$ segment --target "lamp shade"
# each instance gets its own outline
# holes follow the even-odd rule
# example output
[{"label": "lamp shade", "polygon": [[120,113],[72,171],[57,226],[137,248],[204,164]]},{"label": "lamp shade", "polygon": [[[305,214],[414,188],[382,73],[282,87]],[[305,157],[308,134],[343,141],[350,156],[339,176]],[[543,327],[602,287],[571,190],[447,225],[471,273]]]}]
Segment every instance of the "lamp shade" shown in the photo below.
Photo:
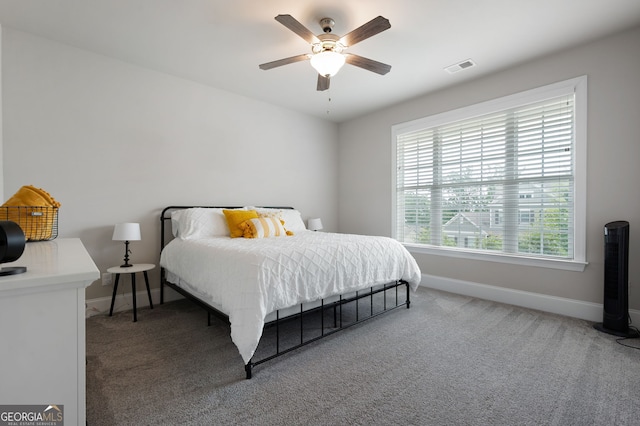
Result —
[{"label": "lamp shade", "polygon": [[121,223],[115,225],[112,240],[119,241],[136,241],[141,240],[141,236],[140,227],[139,223]]},{"label": "lamp shade", "polygon": [[323,226],[320,218],[314,218],[308,220],[308,229],[314,231],[320,230],[323,229]]},{"label": "lamp shade", "polygon": [[320,75],[332,77],[341,69],[345,62],[345,55],[328,50],[316,54],[310,58],[310,62],[312,66]]}]

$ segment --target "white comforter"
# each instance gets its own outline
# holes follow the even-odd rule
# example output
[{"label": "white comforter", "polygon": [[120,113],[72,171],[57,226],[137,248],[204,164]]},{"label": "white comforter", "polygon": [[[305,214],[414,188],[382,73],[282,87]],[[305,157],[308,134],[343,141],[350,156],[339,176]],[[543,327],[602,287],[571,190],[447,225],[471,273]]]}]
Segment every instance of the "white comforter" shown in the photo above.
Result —
[{"label": "white comforter", "polygon": [[307,231],[301,231],[290,237],[251,239],[222,237],[188,240],[174,239],[162,251],[160,263],[167,271],[170,281],[188,289],[194,290],[209,303],[228,315],[231,325],[231,336],[245,362],[249,362],[258,345],[266,316],[273,311],[338,294],[342,294],[376,285],[405,279],[414,291],[420,283],[421,273],[415,260],[399,242],[390,238]]}]

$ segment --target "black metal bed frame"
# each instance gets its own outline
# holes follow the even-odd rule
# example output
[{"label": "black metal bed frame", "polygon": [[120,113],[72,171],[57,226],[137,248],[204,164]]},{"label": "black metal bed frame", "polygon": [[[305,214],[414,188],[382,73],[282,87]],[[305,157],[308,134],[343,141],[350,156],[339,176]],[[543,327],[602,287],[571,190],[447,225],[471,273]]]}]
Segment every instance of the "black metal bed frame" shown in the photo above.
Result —
[{"label": "black metal bed frame", "polygon": [[[253,367],[295,350],[329,336],[337,332],[403,306],[410,308],[410,288],[408,283],[402,279],[398,281],[378,286],[371,287],[367,290],[356,291],[354,296],[335,295],[339,299],[325,302],[325,298],[319,301],[320,305],[305,309],[304,304],[300,304],[300,311],[280,318],[280,310],[275,312],[276,319],[265,324],[263,329],[275,328],[275,353],[256,360],[252,358],[245,366],[246,378],[251,379]],[[211,314],[230,324],[228,316],[189,292],[166,279],[165,269],[161,267],[160,282],[160,303],[164,304],[164,285],[168,286],[189,300],[204,308],[207,312],[208,325],[211,325]],[[298,321],[300,329],[299,342],[285,348],[281,349],[281,329],[285,324]],[[203,208],[223,208],[232,209],[237,207],[198,206],[170,206],[163,209],[160,217],[161,223],[161,252],[165,245],[165,222],[170,219],[169,211],[196,207]],[[319,313],[320,321],[320,335],[305,338],[305,318],[314,313]],[[361,314],[360,301],[369,297],[368,315]],[[333,326],[326,327],[325,315],[328,311],[333,318]],[[406,298],[403,302],[399,297],[399,289],[402,285],[406,288]],[[374,296],[382,294],[381,308],[374,303]],[[344,314],[348,306],[350,310],[351,320]],[[268,207],[270,208],[291,209],[291,207]],[[388,292],[392,293],[391,300],[388,304]]]}]

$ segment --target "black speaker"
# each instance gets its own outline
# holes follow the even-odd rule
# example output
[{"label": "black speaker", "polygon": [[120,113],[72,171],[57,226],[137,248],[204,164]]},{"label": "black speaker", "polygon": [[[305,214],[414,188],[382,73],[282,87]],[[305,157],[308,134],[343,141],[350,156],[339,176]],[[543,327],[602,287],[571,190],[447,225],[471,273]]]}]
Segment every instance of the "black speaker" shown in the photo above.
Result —
[{"label": "black speaker", "polygon": [[616,221],[605,224],[604,231],[604,279],[603,322],[594,325],[595,329],[611,334],[627,337],[631,335],[629,327],[628,298],[628,274],[629,252],[629,223],[625,221]]},{"label": "black speaker", "polygon": [[[18,260],[24,252],[26,239],[23,231],[17,223],[10,221],[0,221],[0,263],[11,262]],[[0,276],[12,275],[26,272],[27,268],[19,266],[18,266],[0,268]]]}]

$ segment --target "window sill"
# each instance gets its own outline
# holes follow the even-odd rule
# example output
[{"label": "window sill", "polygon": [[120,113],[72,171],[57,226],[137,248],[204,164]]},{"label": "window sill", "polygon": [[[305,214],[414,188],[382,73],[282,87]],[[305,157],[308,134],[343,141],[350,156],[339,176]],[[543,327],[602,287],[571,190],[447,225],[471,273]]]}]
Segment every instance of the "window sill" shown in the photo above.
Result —
[{"label": "window sill", "polygon": [[473,260],[486,261],[511,264],[563,270],[579,272],[583,272],[588,262],[572,260],[552,259],[539,258],[520,256],[511,256],[504,254],[455,250],[444,247],[440,247],[403,243],[409,252],[414,253],[426,254]]}]

